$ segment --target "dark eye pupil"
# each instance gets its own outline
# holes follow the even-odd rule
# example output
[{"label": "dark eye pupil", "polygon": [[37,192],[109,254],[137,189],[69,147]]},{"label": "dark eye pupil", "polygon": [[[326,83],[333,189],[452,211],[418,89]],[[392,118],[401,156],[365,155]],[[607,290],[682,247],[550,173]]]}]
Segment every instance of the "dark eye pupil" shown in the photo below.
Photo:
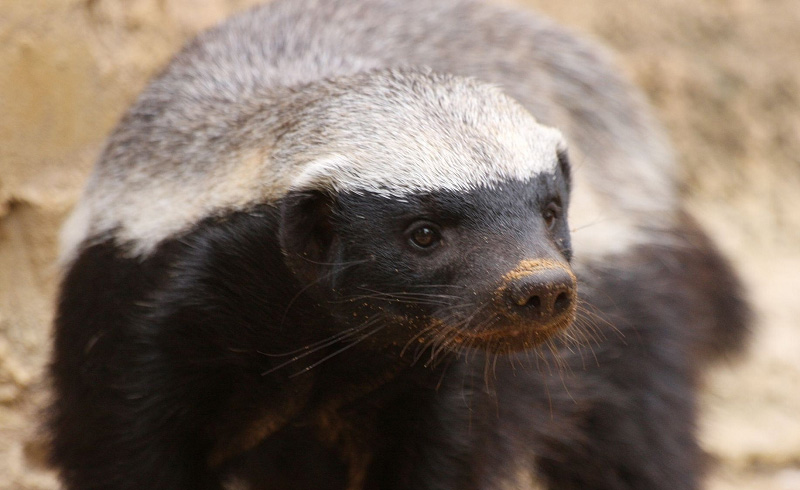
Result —
[{"label": "dark eye pupil", "polygon": [[415,244],[421,247],[427,247],[431,246],[434,242],[436,237],[436,232],[430,228],[426,227],[421,227],[414,232],[413,236],[413,240]]},{"label": "dark eye pupil", "polygon": [[555,224],[558,217],[558,208],[556,204],[552,203],[543,211],[543,217],[548,228],[552,228]]},{"label": "dark eye pupil", "polygon": [[548,226],[552,226],[555,220],[555,216],[553,212],[551,211],[546,211],[544,216],[546,223]]}]

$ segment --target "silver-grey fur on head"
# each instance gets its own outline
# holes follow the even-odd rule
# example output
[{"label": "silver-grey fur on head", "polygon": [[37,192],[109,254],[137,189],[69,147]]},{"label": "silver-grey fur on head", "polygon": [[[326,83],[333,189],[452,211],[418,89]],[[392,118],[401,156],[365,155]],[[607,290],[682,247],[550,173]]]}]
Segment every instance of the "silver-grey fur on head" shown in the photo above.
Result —
[{"label": "silver-grey fur on head", "polygon": [[[112,236],[131,256],[146,255],[161,241],[185,231],[203,218],[278,199],[292,188],[368,189],[394,195],[442,187],[460,189],[553,170],[564,134],[572,159],[575,184],[570,211],[576,260],[621,252],[671,224],[676,205],[673,158],[636,92],[609,68],[605,57],[546,19],[469,0],[279,0],[239,15],[192,41],[140,97],[114,132],[63,234],[63,256],[68,262],[86,244]],[[504,92],[533,114],[534,119]]]}]

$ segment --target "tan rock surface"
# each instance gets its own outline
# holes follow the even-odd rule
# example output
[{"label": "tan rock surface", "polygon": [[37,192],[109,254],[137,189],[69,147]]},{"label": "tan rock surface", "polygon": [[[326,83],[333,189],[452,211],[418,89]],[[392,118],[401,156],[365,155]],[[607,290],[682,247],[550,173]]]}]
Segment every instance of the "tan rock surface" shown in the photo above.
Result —
[{"label": "tan rock surface", "polygon": [[[800,186],[800,28],[800,4],[795,0],[717,0],[653,0],[645,3],[626,0],[515,0],[538,8],[576,30],[589,34],[610,45],[629,74],[645,88],[674,139],[689,182],[687,194],[697,214],[742,271],[759,314],[759,324],[748,355],[730,366],[720,366],[708,378],[701,431],[705,447],[719,461],[707,487],[712,490],[740,489],[800,490],[800,283]],[[44,445],[38,429],[47,394],[42,375],[49,351],[49,329],[57,274],[55,264],[58,225],[78,195],[82,183],[113,124],[150,77],[195,32],[254,2],[247,0],[0,0],[0,389],[0,489],[56,489],[55,477],[44,468]]]}]

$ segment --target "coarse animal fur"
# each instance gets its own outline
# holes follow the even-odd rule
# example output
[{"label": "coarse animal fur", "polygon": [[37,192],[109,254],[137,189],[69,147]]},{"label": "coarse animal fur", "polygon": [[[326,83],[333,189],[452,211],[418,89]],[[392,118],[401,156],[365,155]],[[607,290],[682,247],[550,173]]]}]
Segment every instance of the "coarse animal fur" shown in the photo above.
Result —
[{"label": "coarse animal fur", "polygon": [[694,489],[700,486],[704,460],[694,437],[695,385],[705,361],[742,344],[749,315],[736,275],[682,206],[670,148],[641,98],[597,48],[534,14],[468,0],[279,0],[239,15],[193,40],[146,89],[113,133],[63,234],[65,271],[58,306],[53,363],[52,458],[67,489],[365,488],[420,489]]}]

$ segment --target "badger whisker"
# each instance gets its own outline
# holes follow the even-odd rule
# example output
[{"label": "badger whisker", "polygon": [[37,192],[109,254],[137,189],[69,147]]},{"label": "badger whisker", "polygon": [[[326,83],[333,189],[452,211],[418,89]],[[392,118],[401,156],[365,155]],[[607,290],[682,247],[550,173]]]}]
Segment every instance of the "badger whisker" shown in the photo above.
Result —
[{"label": "badger whisker", "polygon": [[261,351],[256,351],[261,355],[268,357],[286,357],[306,352],[310,353],[311,349],[323,348],[339,341],[342,339],[355,333],[363,327],[359,325],[359,326],[349,328],[328,337],[288,352],[278,354],[274,354]]},{"label": "badger whisker", "polygon": [[[332,271],[321,275],[303,287],[299,289],[297,293],[288,301],[281,319],[280,325],[283,326],[289,312],[296,301],[307,291],[324,280],[329,278],[335,273]],[[361,262],[353,261],[343,266],[346,267],[351,267]]]},{"label": "badger whisker", "polygon": [[439,328],[439,325],[433,324],[423,329],[418,332],[409,340],[406,343],[401,350],[399,356],[403,357],[408,348],[416,341],[432,330]]},{"label": "badger whisker", "polygon": [[587,342],[599,345],[602,341],[608,339],[603,326],[615,333],[620,339],[624,341],[624,334],[619,331],[617,327],[603,316],[589,309],[587,304],[579,303],[576,312],[576,317],[575,322],[580,327],[580,331],[584,333],[587,337]]},{"label": "badger whisker", "polygon": [[575,233],[597,225],[615,220],[615,218],[606,216],[607,217],[598,217],[598,218],[575,227],[570,228],[570,233],[574,234]]},{"label": "badger whisker", "polygon": [[[483,304],[474,310],[471,315],[457,324],[444,330],[439,341],[439,345],[432,348],[431,351],[431,357],[425,366],[427,366],[435,362],[436,357],[448,347],[454,343],[456,338],[458,338],[462,331],[467,328],[472,321],[487,305]],[[460,354],[463,350],[463,346],[456,351],[456,354],[460,356]]]},{"label": "badger whisker", "polygon": [[555,343],[553,339],[547,339],[543,344],[548,350],[551,354],[557,368],[556,372],[560,373],[565,370],[569,370],[569,365],[564,358],[562,353],[558,347]]},{"label": "badger whisker", "polygon": [[406,291],[388,292],[384,292],[376,291],[365,288],[360,288],[360,289],[372,292],[379,296],[413,297],[430,298],[435,298],[451,300],[458,300],[461,298],[456,295],[437,293],[411,292]]},{"label": "badger whisker", "polygon": [[438,357],[450,344],[459,333],[457,327],[449,327],[441,332],[435,345],[430,349],[430,358],[424,365],[424,367],[429,367],[435,365]]},{"label": "badger whisker", "polygon": [[438,330],[436,334],[432,336],[430,340],[418,346],[413,357],[412,365],[419,361],[425,351],[434,346],[437,342],[442,341],[440,337],[448,331],[453,331],[457,335],[463,320],[458,320],[453,328],[449,326],[457,314],[457,310],[475,307],[473,303],[465,303],[463,304],[455,304],[444,310],[451,312],[446,316],[438,320],[435,324],[430,327],[425,329],[425,331],[418,334],[409,342],[409,345],[416,339],[433,330]]},{"label": "badger whisker", "polygon": [[455,358],[450,358],[442,369],[442,372],[436,385],[435,390],[438,391],[441,387],[443,383],[448,370],[452,365],[455,360]]},{"label": "badger whisker", "polygon": [[339,349],[308,366],[297,372],[290,375],[289,377],[292,378],[307,372],[316,367],[336,356],[353,347],[386,327],[386,323],[384,323],[352,342]]},{"label": "badger whisker", "polygon": [[356,301],[366,299],[382,299],[393,302],[413,304],[424,304],[438,306],[446,306],[451,304],[455,301],[458,301],[462,298],[454,295],[404,291],[388,292],[377,291],[363,287],[359,289],[372,293],[358,296],[354,296],[336,302]]},{"label": "badger whisker", "polygon": [[456,316],[458,310],[474,307],[474,303],[469,302],[467,303],[462,303],[448,304],[446,307],[439,310],[439,314],[448,313],[447,315],[416,333],[404,346],[400,353],[401,357],[409,347],[417,340],[433,330],[441,328],[444,325],[451,323],[451,319]]},{"label": "badger whisker", "polygon": [[[536,352],[537,364],[536,363],[537,370],[545,376],[551,376],[553,373],[553,369],[550,363],[550,360],[546,353],[546,351],[540,347],[534,350]],[[541,360],[543,362],[544,370],[542,369],[542,365],[539,364],[538,360]]]},{"label": "badger whisker", "polygon": [[347,267],[364,263],[372,262],[372,259],[366,259],[349,261],[329,262],[316,261],[307,257],[301,256],[299,258],[306,262],[316,265],[335,266],[345,266]]},{"label": "badger whisker", "polygon": [[[338,333],[308,350],[297,355],[261,373],[262,376],[270,374],[282,368],[300,360],[323,349],[356,335],[374,325],[379,319],[373,319],[351,329]],[[281,357],[279,356],[269,356],[272,357]]]},{"label": "badger whisker", "polygon": [[444,284],[435,283],[431,284],[412,284],[405,287],[412,288],[428,288],[435,289],[444,288],[467,289],[470,287],[465,285],[459,284]]},{"label": "badger whisker", "polygon": [[428,366],[430,362],[434,357],[434,353],[443,340],[447,337],[447,335],[454,327],[449,326],[446,322],[438,326],[434,333],[429,340],[418,348],[413,359],[412,364],[416,364],[422,357],[425,352],[430,352],[431,358],[424,366]]},{"label": "badger whisker", "polygon": [[371,299],[375,299],[393,303],[402,304],[436,306],[446,306],[450,303],[443,301],[421,300],[407,299],[389,295],[379,295],[366,295],[351,297],[344,301],[330,302],[331,303],[341,303]]}]

